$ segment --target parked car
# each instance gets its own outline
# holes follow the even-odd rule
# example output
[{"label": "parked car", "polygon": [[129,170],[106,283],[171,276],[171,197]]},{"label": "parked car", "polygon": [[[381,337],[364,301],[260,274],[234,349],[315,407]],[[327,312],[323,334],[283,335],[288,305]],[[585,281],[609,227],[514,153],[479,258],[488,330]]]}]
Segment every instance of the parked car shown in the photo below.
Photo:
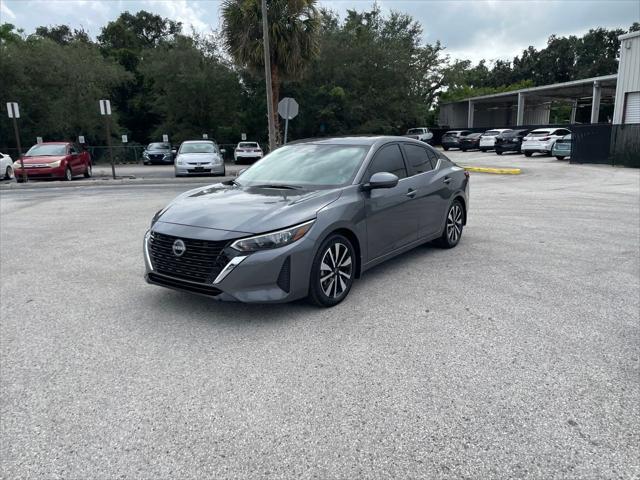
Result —
[{"label": "parked car", "polygon": [[445,152],[451,148],[460,148],[460,142],[461,138],[468,135],[473,132],[467,130],[453,130],[445,132],[442,138],[441,143]]},{"label": "parked car", "polygon": [[461,151],[465,151],[475,149],[479,149],[479,144],[482,133],[471,133],[467,135],[462,137],[461,138],[459,143]]},{"label": "parked car", "polygon": [[263,152],[261,148],[257,142],[239,142],[234,152],[234,163],[239,164],[243,162],[253,163],[263,157]]},{"label": "parked car", "polygon": [[143,152],[142,156],[144,165],[155,164],[173,164],[176,150],[172,148],[171,143],[161,142],[155,142],[149,144]]},{"label": "parked car", "polygon": [[540,128],[532,131],[523,138],[521,150],[528,158],[535,152],[543,153],[549,155],[552,151],[554,145],[557,140],[571,133],[570,131],[564,128]]},{"label": "parked car", "polygon": [[[71,142],[47,142],[33,145],[22,158],[28,179],[41,178],[59,178],[68,181],[72,180],[74,176],[83,175],[88,179],[92,174],[92,164],[89,152],[81,149],[75,144]],[[23,180],[21,162],[19,160],[13,163],[13,170],[17,182],[22,184]]]},{"label": "parked car", "polygon": [[494,149],[497,155],[501,155],[505,152],[510,151],[520,152],[520,148],[522,143],[522,139],[531,131],[526,129],[519,129],[515,130],[509,130],[501,133],[495,137],[495,142]]},{"label": "parked car", "polygon": [[3,175],[3,179],[9,179],[13,178],[14,173],[13,168],[13,162],[10,156],[4,153],[0,153],[0,175]]},{"label": "parked car", "polygon": [[219,175],[224,176],[226,172],[222,154],[225,152],[220,150],[215,142],[208,140],[195,140],[183,142],[178,150],[175,161],[175,177],[195,174],[198,175]]},{"label": "parked car", "polygon": [[482,152],[485,152],[489,150],[494,149],[495,144],[495,140],[498,135],[504,132],[510,131],[510,129],[494,129],[486,131],[482,135],[479,143],[479,147]]},{"label": "parked car", "polygon": [[270,153],[233,180],[192,190],[181,195],[154,216],[143,243],[146,280],[152,284],[210,296],[220,300],[251,302],[286,302],[306,297],[319,306],[330,307],[344,300],[356,278],[375,265],[426,242],[435,240],[445,248],[455,247],[460,240],[467,217],[469,174],[433,148],[419,141],[402,137],[350,137],[311,140],[287,144]]},{"label": "parked car", "polygon": [[412,128],[408,130],[405,136],[409,138],[413,138],[428,143],[433,137],[433,133],[426,127],[420,127],[416,128]]},{"label": "parked car", "polygon": [[566,158],[571,156],[571,146],[572,142],[571,137],[571,133],[557,140],[554,144],[552,150],[552,155],[555,156],[558,160],[562,160]]}]

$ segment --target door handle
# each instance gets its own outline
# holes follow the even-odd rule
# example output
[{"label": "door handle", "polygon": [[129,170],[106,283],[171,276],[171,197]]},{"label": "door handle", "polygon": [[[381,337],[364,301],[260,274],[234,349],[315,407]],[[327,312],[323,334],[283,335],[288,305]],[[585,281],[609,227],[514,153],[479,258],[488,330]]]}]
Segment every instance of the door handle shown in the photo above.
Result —
[{"label": "door handle", "polygon": [[449,177],[444,177],[443,183],[444,182],[445,184],[449,184],[451,182],[451,178]]},{"label": "door handle", "polygon": [[414,198],[416,194],[416,190],[410,188],[407,193],[406,196],[412,198]]}]

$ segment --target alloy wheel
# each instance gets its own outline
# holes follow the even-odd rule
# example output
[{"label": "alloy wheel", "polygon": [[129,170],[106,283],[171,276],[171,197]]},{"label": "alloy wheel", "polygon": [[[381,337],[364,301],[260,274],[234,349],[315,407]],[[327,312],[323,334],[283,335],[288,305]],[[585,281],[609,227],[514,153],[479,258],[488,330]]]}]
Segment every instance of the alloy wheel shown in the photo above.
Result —
[{"label": "alloy wheel", "polygon": [[446,230],[448,239],[451,244],[455,244],[458,240],[462,232],[463,222],[463,215],[461,206],[457,203],[454,203],[450,209],[447,218]]},{"label": "alloy wheel", "polygon": [[341,242],[336,242],[328,247],[323,256],[320,265],[320,287],[326,296],[335,299],[340,298],[347,290],[352,279],[353,269],[353,260],[349,248]]}]

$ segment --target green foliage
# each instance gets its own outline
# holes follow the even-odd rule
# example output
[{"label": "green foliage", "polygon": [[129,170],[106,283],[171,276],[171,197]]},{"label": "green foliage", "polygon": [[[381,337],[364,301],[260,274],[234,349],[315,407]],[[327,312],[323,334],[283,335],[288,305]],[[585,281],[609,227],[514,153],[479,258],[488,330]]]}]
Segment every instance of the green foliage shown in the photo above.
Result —
[{"label": "green foliage", "polygon": [[[95,44],[73,40],[64,46],[47,38],[29,37],[25,40],[17,39],[0,45],[3,69],[3,80],[0,87],[0,98],[18,102],[21,108],[20,126],[25,146],[35,142],[36,135],[49,139],[75,139],[80,133],[93,140],[104,139],[103,122],[99,114],[98,99],[107,98],[112,90],[130,79],[130,75],[112,61],[104,58]],[[0,139],[14,138],[10,123],[6,118],[0,122]],[[117,125],[117,116],[113,120]]]}]

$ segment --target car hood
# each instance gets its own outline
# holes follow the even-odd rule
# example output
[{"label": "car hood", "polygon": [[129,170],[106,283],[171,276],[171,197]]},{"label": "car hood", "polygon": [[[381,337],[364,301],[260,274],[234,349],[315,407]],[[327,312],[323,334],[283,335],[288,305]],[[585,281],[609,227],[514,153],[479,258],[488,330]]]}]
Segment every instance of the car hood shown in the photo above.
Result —
[{"label": "car hood", "polygon": [[194,161],[197,162],[207,161],[219,157],[217,153],[182,153],[178,154],[178,158],[183,161],[192,162]]},{"label": "car hood", "polygon": [[25,164],[43,164],[52,163],[64,159],[67,155],[60,155],[56,156],[24,156],[22,159]]},{"label": "car hood", "polygon": [[221,183],[189,191],[176,198],[162,213],[158,220],[160,222],[253,234],[276,230],[300,223],[315,217],[318,211],[339,198],[342,189],[318,190],[296,190],[232,186]]},{"label": "car hood", "polygon": [[169,150],[164,150],[153,149],[149,150],[145,150],[147,153],[152,154],[169,154],[172,152]]}]

